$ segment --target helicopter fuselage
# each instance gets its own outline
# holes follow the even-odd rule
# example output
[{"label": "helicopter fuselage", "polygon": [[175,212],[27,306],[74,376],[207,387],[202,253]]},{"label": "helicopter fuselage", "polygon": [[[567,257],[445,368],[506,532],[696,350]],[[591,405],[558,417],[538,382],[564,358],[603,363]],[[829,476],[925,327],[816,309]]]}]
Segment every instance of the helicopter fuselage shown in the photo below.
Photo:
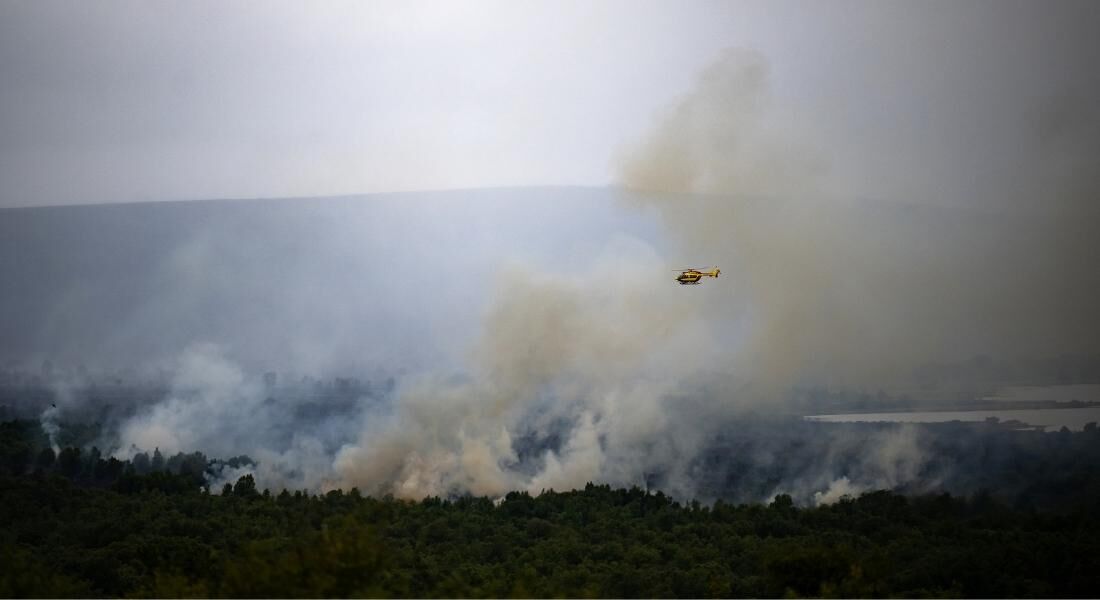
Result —
[{"label": "helicopter fuselage", "polygon": [[703,277],[710,277],[717,278],[720,273],[720,269],[716,268],[710,271],[703,271],[692,269],[688,269],[681,272],[679,276],[674,279],[682,285],[698,285]]}]

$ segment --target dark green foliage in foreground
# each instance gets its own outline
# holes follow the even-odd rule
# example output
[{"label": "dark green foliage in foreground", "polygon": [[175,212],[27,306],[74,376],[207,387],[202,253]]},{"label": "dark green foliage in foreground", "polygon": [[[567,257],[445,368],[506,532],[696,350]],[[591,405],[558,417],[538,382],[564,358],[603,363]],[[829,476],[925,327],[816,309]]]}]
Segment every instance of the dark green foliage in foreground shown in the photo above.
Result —
[{"label": "dark green foliage in foreground", "polygon": [[594,486],[570,493],[510,494],[497,506],[487,498],[429,499],[415,503],[336,492],[321,495],[258,492],[250,478],[243,478],[224,495],[213,495],[187,484],[187,474],[130,475],[111,488],[81,487],[57,476],[0,477],[0,596],[228,596],[232,597],[341,596],[543,596],[678,597],[815,595],[835,596],[1096,596],[1100,588],[1100,520],[1090,512],[1039,513],[1008,508],[983,495],[968,499],[939,496],[909,498],[880,491],[825,507],[799,509],[782,495],[770,505],[680,505],[664,495]]}]

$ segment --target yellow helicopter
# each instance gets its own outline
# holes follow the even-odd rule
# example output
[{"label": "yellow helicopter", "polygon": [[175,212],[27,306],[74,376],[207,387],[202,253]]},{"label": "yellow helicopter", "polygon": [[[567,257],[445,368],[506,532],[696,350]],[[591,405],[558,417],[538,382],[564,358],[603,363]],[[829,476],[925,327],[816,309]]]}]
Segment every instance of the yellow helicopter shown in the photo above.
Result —
[{"label": "yellow helicopter", "polygon": [[711,270],[707,271],[691,268],[679,270],[681,274],[674,279],[682,285],[696,285],[700,283],[703,277],[709,277],[718,278],[721,271],[717,266]]}]

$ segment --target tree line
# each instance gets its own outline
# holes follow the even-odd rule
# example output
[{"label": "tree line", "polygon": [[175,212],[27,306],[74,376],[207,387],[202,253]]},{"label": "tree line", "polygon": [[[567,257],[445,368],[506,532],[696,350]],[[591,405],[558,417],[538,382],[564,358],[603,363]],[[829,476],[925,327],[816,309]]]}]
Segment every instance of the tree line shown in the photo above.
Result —
[{"label": "tree line", "polygon": [[212,491],[204,474],[210,463],[201,453],[147,456],[145,461],[124,461],[66,447],[50,462],[16,443],[21,435],[36,435],[33,422],[0,424],[0,585],[0,597],[508,597],[836,597],[1094,597],[1100,586],[1100,516],[1079,502],[1055,511],[1008,504],[983,491],[966,497],[939,494],[906,496],[887,491],[870,492],[829,505],[804,508],[783,494],[766,503],[682,502],[657,491],[592,484],[574,491],[513,492],[500,499],[464,496],[407,501],[362,496],[356,489],[323,493],[260,489],[250,474]]}]

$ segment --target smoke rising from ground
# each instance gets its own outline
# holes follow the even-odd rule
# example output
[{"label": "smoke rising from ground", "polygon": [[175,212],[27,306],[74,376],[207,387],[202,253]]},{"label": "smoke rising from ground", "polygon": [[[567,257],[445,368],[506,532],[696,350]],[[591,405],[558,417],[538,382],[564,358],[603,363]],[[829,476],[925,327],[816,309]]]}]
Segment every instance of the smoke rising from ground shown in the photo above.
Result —
[{"label": "smoke rising from ground", "polygon": [[[259,380],[247,376],[238,365],[227,359],[222,348],[209,344],[199,344],[186,349],[175,364],[168,393],[164,399],[145,407],[119,425],[116,442],[108,438],[104,445],[115,448],[118,455],[128,458],[140,451],[151,452],[158,450],[166,455],[199,450],[213,457],[226,458],[247,454],[256,464],[221,473],[223,480],[232,481],[246,473],[253,473],[268,486],[276,489],[289,488],[320,489],[331,473],[331,456],[340,440],[350,439],[359,426],[357,419],[361,406],[333,406],[318,415],[308,415],[304,409],[310,409],[310,399],[301,396],[278,400]],[[362,398],[357,401],[367,406],[372,399]],[[214,488],[224,481],[214,481]]]},{"label": "smoke rising from ground", "polygon": [[[1010,191],[1017,179],[961,187],[971,198],[930,197],[944,185],[929,185],[929,199],[914,198],[910,188],[876,201],[836,198],[828,172],[828,149],[844,140],[809,140],[770,111],[768,63],[755,52],[729,51],[702,73],[694,90],[662,116],[653,132],[623,158],[624,186],[642,192],[641,203],[656,208],[682,254],[724,266],[727,278],[699,290],[655,289],[644,283],[671,265],[654,257],[641,264],[636,282],[602,278],[571,286],[539,284],[539,277],[505,283],[486,322],[472,383],[456,386],[430,384],[401,398],[397,427],[341,451],[336,470],[360,486],[412,496],[468,490],[492,495],[513,487],[573,486],[594,479],[623,484],[641,482],[647,472],[662,471],[669,489],[691,492],[688,464],[709,437],[742,406],[777,401],[790,385],[803,382],[849,385],[903,384],[917,365],[991,352],[1004,356],[1097,352],[1096,302],[1100,279],[1091,258],[1100,255],[1093,234],[1092,175],[1060,169],[1042,160],[1022,177],[1047,181],[1053,198],[1032,198]],[[893,487],[914,481],[924,461],[914,429],[903,429],[873,440],[863,482],[836,477],[816,497],[823,502],[868,485]],[[547,437],[532,415],[546,422],[569,422],[568,435],[557,451],[548,451],[533,476],[522,477],[510,440],[526,426]],[[673,392],[691,385],[696,399],[672,405]],[[630,260],[606,263],[604,273],[630,273]]]},{"label": "smoke rising from ground", "polygon": [[[382,432],[367,428],[358,444],[345,447],[336,458],[336,469],[344,482],[375,492],[414,497],[468,492],[498,496],[512,489],[569,489],[595,480],[641,485],[647,469],[675,470],[697,453],[700,440],[691,428],[699,423],[670,419],[675,388],[698,373],[695,356],[716,344],[704,322],[683,325],[678,315],[681,298],[671,291],[666,277],[654,278],[665,267],[651,247],[636,239],[619,238],[586,273],[553,274],[516,266],[502,276],[485,320],[483,334],[472,353],[469,379],[456,383],[427,378],[401,391],[393,423]],[[562,436],[559,444],[521,463],[512,440],[520,435],[542,440]]]},{"label": "smoke rising from ground", "polygon": [[55,454],[61,451],[57,440],[60,430],[60,426],[58,422],[60,410],[56,405],[55,404],[43,411],[39,419],[43,431],[47,436],[51,448]]},{"label": "smoke rising from ground", "polygon": [[698,356],[715,354],[720,343],[706,322],[684,323],[679,315],[683,298],[669,283],[664,264],[650,244],[624,235],[611,241],[586,271],[556,273],[517,264],[503,271],[484,319],[483,334],[470,351],[468,368],[455,375],[433,372],[405,378],[391,402],[361,397],[346,409],[308,424],[296,414],[300,400],[274,398],[213,345],[198,345],[185,352],[177,362],[167,398],[144,409],[121,425],[117,452],[125,456],[156,449],[169,454],[195,447],[215,456],[249,455],[257,464],[221,472],[226,481],[250,471],[264,487],[350,488],[407,498],[468,493],[499,496],[511,490],[571,489],[592,481],[609,481],[621,485],[646,485],[646,474],[661,473],[664,488],[688,496],[695,490],[688,468],[716,427],[707,401],[680,389],[714,365],[698,362]]},{"label": "smoke rising from ground", "polygon": [[[904,191],[875,200],[847,200],[829,167],[830,149],[845,140],[820,140],[792,125],[771,104],[768,61],[756,53],[732,51],[702,73],[695,89],[659,117],[655,130],[623,154],[622,179],[633,202],[658,214],[665,240],[624,234],[575,254],[573,262],[523,257],[502,268],[488,259],[450,264],[443,255],[404,255],[394,250],[408,237],[448,241],[447,252],[466,257],[468,240],[493,240],[511,221],[473,231],[456,227],[465,208],[394,203],[387,213],[366,215],[334,239],[330,229],[348,223],[345,215],[322,208],[306,230],[320,248],[321,276],[295,237],[272,269],[267,234],[246,234],[245,258],[233,257],[234,237],[192,240],[167,253],[164,301],[141,306],[131,331],[136,336],[196,306],[218,316],[208,336],[225,333],[234,353],[217,344],[193,344],[173,363],[168,395],[120,424],[116,452],[201,450],[215,456],[250,455],[257,463],[221,473],[227,480],[252,471],[262,487],[350,488],[407,498],[466,493],[495,496],[514,490],[567,489],[593,481],[624,485],[654,485],[682,497],[704,495],[700,484],[715,468],[699,460],[744,413],[777,413],[792,384],[879,385],[904,382],[915,367],[985,353],[1001,356],[1096,352],[1097,251],[1089,196],[1092,175],[1072,166],[1088,148],[1064,121],[1084,121],[1072,101],[1048,119],[1043,140],[1060,148],[1056,167],[1042,163],[1029,173],[1051,184],[1042,199],[1011,191],[1014,182],[991,181],[977,198],[914,197],[910,179]],[[407,374],[391,396],[361,397],[310,419],[303,399],[273,397],[233,356],[267,352],[317,369],[340,353],[393,354],[385,339],[401,339],[401,350],[461,345],[454,338],[467,329],[477,332],[459,365]],[[755,500],[789,492],[806,501],[828,502],[859,489],[926,485],[927,446],[916,429],[902,426],[857,439],[837,434],[811,462],[782,468]],[[445,311],[423,299],[458,304],[465,289],[486,290],[485,315],[476,327],[462,321],[463,310]],[[781,442],[734,449],[725,457],[767,467],[788,460]],[[672,269],[717,265],[724,274],[697,287],[676,286]],[[346,323],[381,312],[420,324],[372,325],[347,334]],[[300,232],[294,218],[256,223],[242,213],[237,221],[262,232]],[[397,302],[373,303],[390,288],[407,291]],[[267,307],[259,319],[225,304]],[[508,252],[508,244],[485,244],[484,258]],[[435,215],[428,230],[416,210]],[[333,289],[355,292],[333,299]],[[305,314],[309,327],[293,326]]]}]

